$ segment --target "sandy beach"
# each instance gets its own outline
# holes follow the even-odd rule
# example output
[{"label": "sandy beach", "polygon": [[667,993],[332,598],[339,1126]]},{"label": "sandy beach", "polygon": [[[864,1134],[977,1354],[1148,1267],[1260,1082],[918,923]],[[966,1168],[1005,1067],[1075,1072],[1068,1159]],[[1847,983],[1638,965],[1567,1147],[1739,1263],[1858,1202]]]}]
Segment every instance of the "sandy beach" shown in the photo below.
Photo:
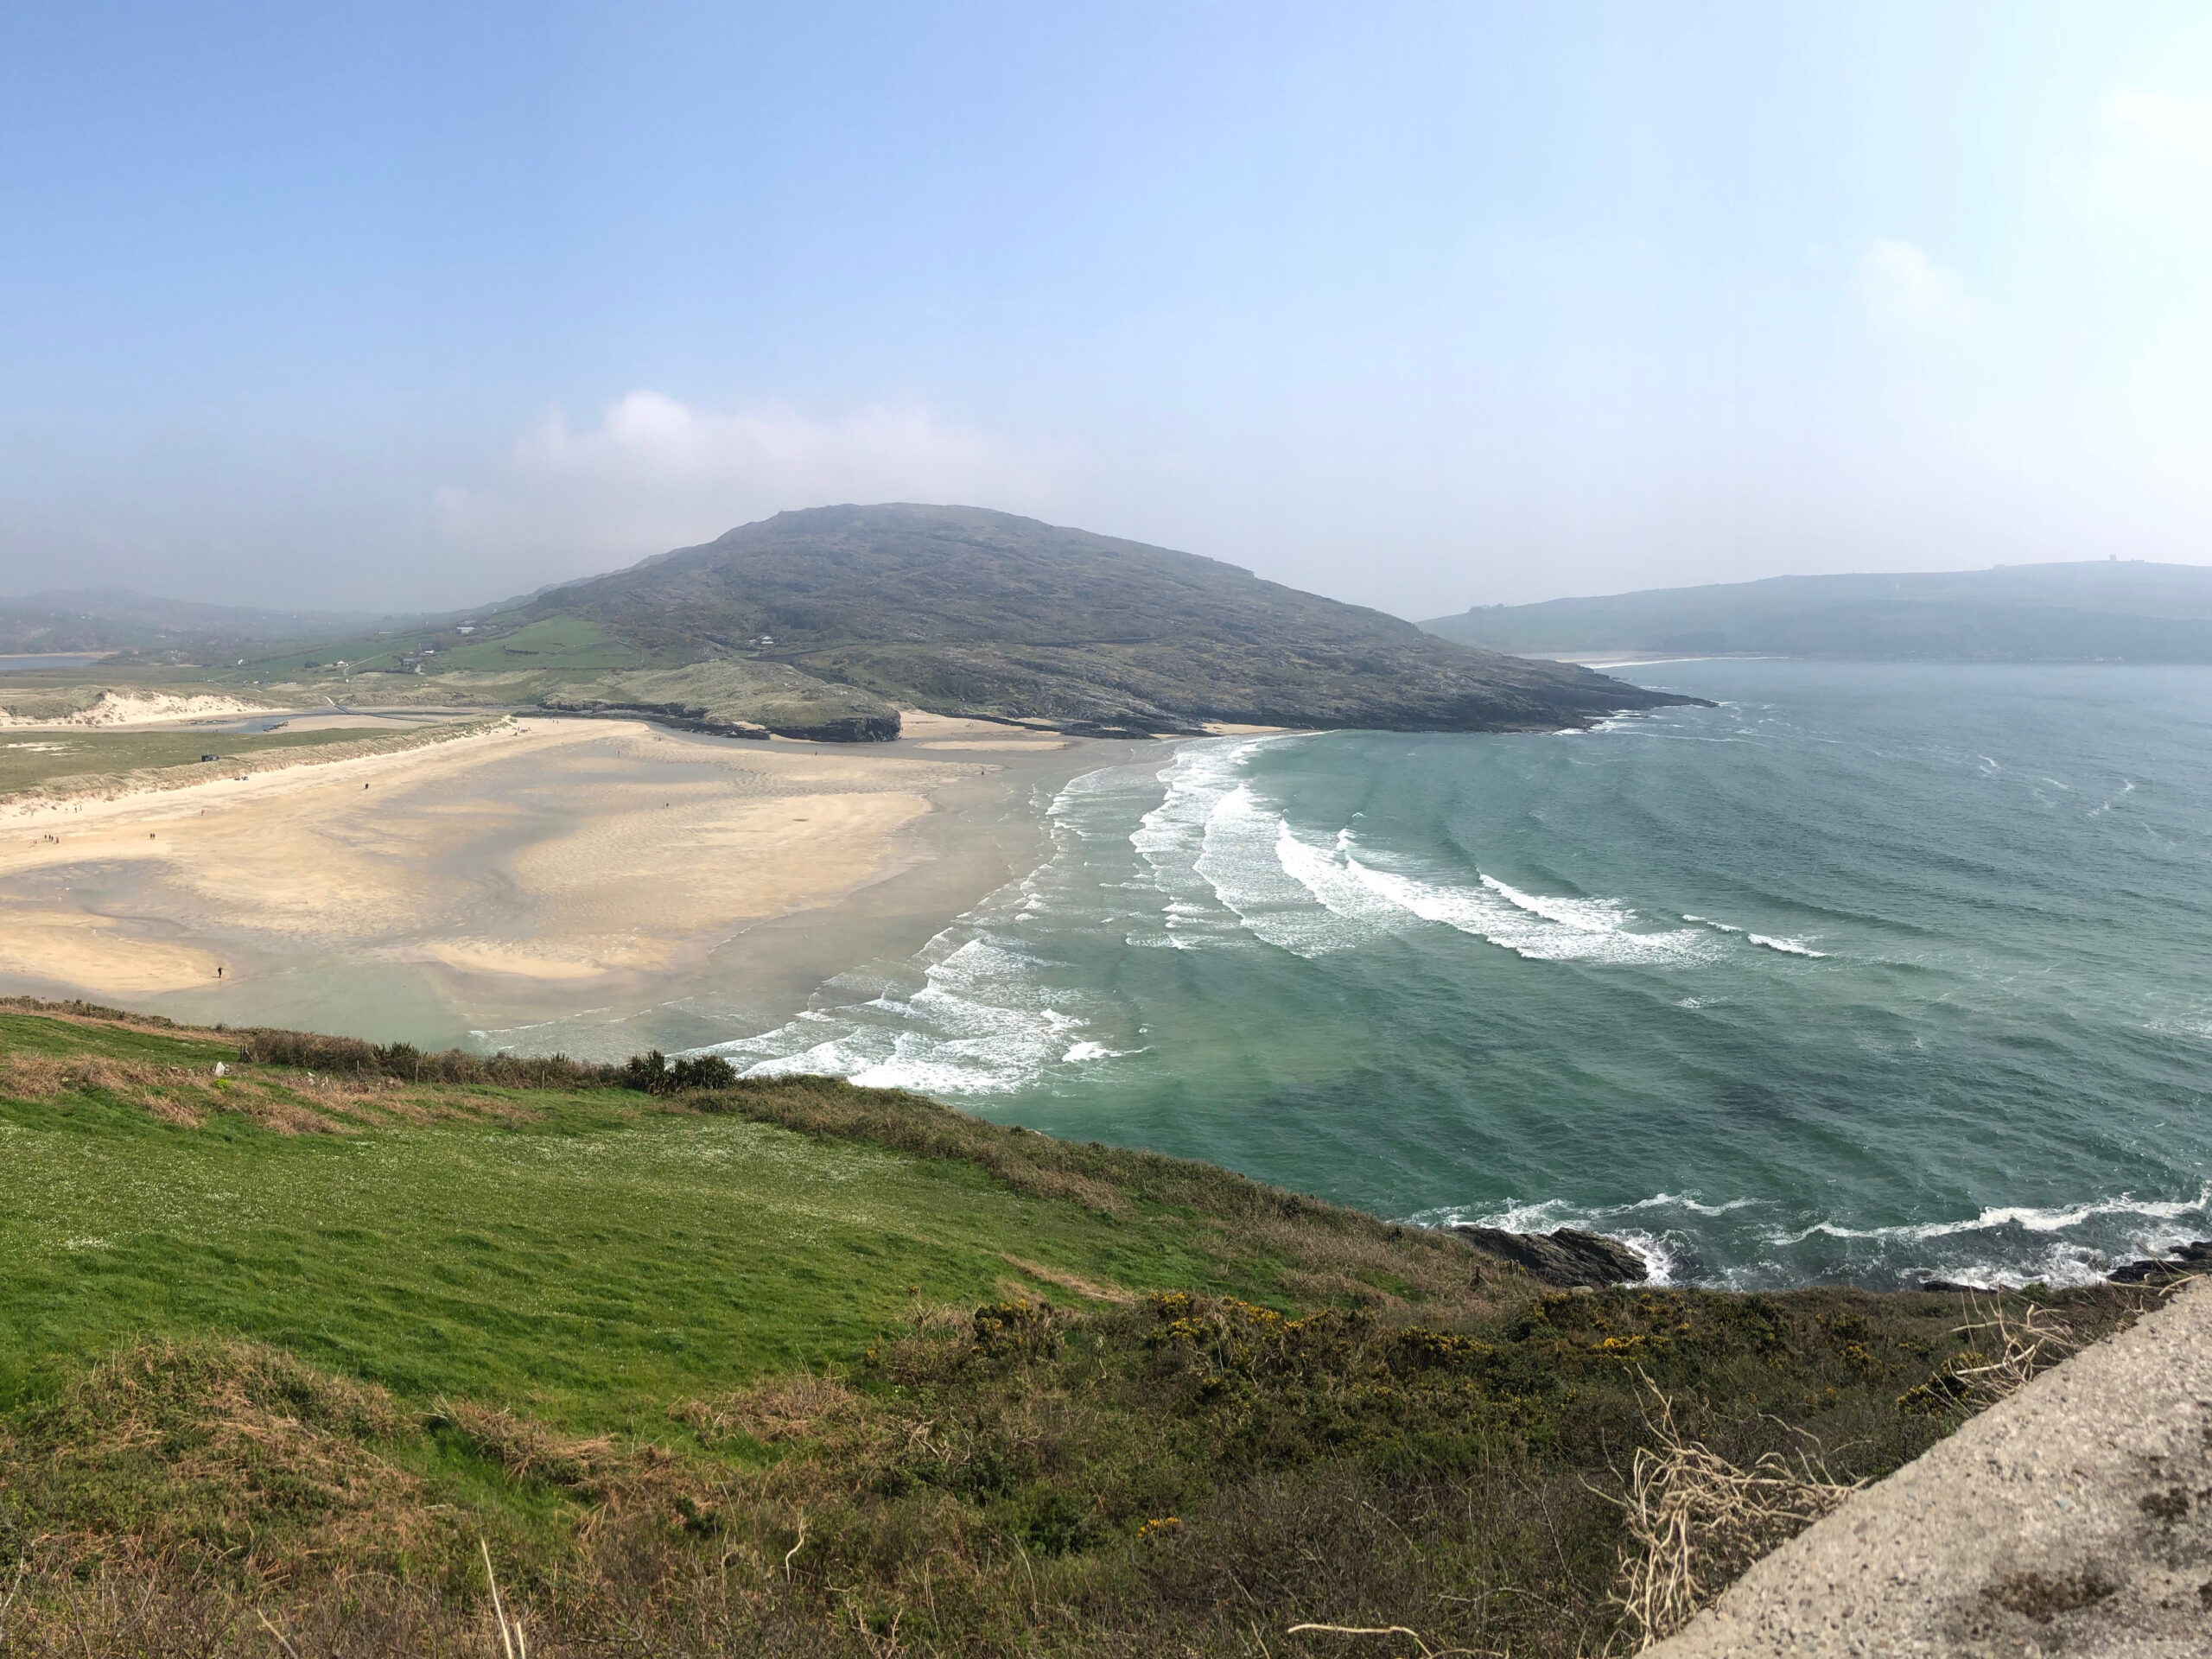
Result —
[{"label": "sandy beach", "polygon": [[10,992],[86,997],[202,1021],[293,1024],[390,1039],[614,1050],[715,1039],[787,1017],[830,976],[918,950],[942,924],[1034,861],[1039,847],[1033,795],[1130,747],[913,714],[899,742],[860,747],[713,739],[626,721],[534,718],[419,750],[251,774],[167,791],[0,812],[0,987]]}]

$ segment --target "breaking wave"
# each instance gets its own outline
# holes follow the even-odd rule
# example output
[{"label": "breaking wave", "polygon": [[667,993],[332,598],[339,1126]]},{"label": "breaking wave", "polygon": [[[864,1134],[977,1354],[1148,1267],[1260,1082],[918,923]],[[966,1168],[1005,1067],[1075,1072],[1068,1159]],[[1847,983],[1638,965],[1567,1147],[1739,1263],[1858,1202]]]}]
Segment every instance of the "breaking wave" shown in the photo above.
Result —
[{"label": "breaking wave", "polygon": [[[1465,1222],[1519,1232],[1548,1232],[1567,1226],[1622,1238],[1647,1255],[1656,1284],[1700,1283],[1749,1291],[1844,1277],[1909,1288],[1932,1279],[1993,1288],[2016,1288],[2036,1282],[2063,1287],[2098,1283],[2120,1262],[2161,1255],[2212,1230],[2212,1182],[2193,1197],[2166,1201],[2120,1196],[2060,1207],[1986,1206],[1972,1217],[1862,1228],[1825,1218],[1784,1217],[1781,1201],[1745,1197],[1710,1205],[1691,1195],[1664,1192],[1620,1205],[1581,1206],[1557,1199],[1516,1203],[1483,1211],[1447,1207],[1405,1217],[1418,1225],[1446,1226]],[[1663,1217],[1671,1210],[1684,1218],[1670,1227]]]}]

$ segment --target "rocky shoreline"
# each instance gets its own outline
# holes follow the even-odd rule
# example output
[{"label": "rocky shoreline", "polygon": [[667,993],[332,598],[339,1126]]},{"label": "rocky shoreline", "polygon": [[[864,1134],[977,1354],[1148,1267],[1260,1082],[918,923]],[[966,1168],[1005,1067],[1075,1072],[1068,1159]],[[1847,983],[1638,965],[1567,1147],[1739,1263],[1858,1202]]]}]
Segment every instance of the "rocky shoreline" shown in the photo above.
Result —
[{"label": "rocky shoreline", "polygon": [[1647,1281],[1649,1267],[1642,1254],[1616,1238],[1563,1227],[1551,1233],[1519,1233],[1462,1223],[1448,1230],[1489,1253],[1508,1262],[1542,1282],[1567,1288],[1593,1288]]},{"label": "rocky shoreline", "polygon": [[[1598,1288],[1648,1281],[1649,1264],[1642,1254],[1620,1239],[1564,1227],[1549,1233],[1520,1233],[1470,1224],[1454,1224],[1448,1230],[1544,1283],[1564,1288]],[[2164,1285],[2190,1275],[2212,1272],[2212,1239],[2188,1241],[2154,1258],[2147,1257],[2121,1264],[2105,1276],[2109,1283]],[[1917,1287],[1923,1293],[1998,1294],[2000,1287],[1930,1278]]]}]

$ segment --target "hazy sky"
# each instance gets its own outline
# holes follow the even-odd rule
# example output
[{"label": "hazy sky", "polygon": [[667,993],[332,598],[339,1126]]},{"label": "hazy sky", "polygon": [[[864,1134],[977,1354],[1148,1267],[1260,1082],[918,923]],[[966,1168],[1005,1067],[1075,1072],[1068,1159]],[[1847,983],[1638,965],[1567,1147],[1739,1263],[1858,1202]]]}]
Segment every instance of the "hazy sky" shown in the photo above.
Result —
[{"label": "hazy sky", "polygon": [[1486,602],[1796,571],[1958,567],[2090,556],[2212,561],[2212,4],[2024,4],[1037,5],[99,4],[15,0],[0,12],[0,593],[111,583],[234,601],[410,608],[464,606],[616,565],[789,506],[893,499],[976,502],[1212,555],[1302,586],[1421,617]]}]

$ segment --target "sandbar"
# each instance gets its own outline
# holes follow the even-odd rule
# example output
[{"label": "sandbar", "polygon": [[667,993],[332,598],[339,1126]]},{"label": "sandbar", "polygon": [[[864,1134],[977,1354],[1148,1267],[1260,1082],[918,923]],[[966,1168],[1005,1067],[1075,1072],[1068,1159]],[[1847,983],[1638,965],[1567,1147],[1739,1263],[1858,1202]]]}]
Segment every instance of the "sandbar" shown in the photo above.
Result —
[{"label": "sandbar", "polygon": [[156,793],[16,808],[0,814],[0,989],[96,1000],[205,1022],[296,1024],[378,1039],[608,1053],[719,1039],[789,1017],[831,975],[920,949],[934,931],[1039,857],[1038,792],[1145,746],[1040,736],[988,722],[923,720],[913,739],[885,745],[836,746],[716,739],[624,721],[524,716],[486,734],[397,753],[286,768]]}]

